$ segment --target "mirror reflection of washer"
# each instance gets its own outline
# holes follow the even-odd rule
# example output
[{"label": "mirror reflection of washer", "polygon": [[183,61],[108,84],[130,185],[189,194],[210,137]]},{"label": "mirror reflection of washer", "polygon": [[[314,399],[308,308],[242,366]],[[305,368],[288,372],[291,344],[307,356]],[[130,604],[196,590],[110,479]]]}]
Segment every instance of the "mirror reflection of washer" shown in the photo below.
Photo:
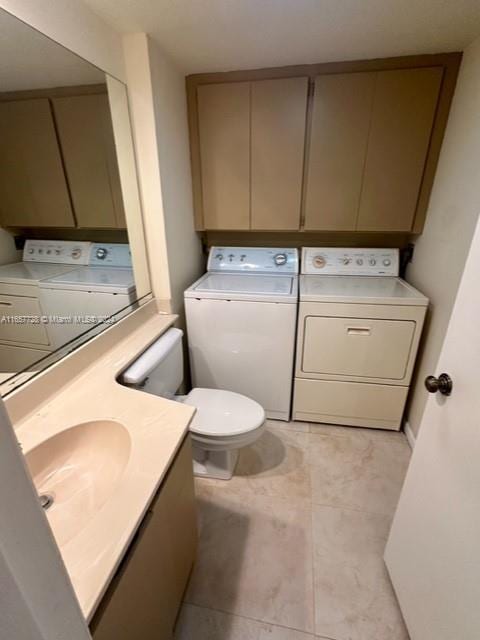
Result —
[{"label": "mirror reflection of washer", "polygon": [[294,391],[293,419],[307,421],[396,430],[400,427],[427,307],[428,299],[398,276],[399,270],[399,249],[332,248],[302,248],[302,274],[300,278],[299,311]]},{"label": "mirror reflection of washer", "polygon": [[50,318],[85,318],[84,322],[77,320],[71,322],[49,321],[48,331],[54,347],[59,347],[93,327],[95,318],[108,317],[126,308],[132,308],[136,300],[136,291],[129,246],[128,244],[101,244],[93,243],[88,266],[81,267],[64,274],[44,280],[39,284],[41,305],[45,315]]},{"label": "mirror reflection of washer", "polygon": [[194,387],[222,389],[236,392],[256,400],[264,409],[268,418],[286,420],[290,418],[298,292],[298,249],[235,247],[211,247],[209,255],[207,273],[184,292],[192,383]]}]

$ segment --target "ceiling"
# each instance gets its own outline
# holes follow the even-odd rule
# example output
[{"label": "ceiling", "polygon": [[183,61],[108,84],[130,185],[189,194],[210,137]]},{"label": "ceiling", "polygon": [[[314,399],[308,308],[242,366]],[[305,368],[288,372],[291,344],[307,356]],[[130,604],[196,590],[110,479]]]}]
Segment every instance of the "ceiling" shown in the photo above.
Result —
[{"label": "ceiling", "polygon": [[105,82],[105,74],[97,68],[0,8],[0,92],[30,90],[66,86],[101,83]]},{"label": "ceiling", "polygon": [[480,0],[83,0],[101,17],[121,32],[146,31],[173,59],[185,73],[239,69],[344,60],[461,50],[480,34]]}]

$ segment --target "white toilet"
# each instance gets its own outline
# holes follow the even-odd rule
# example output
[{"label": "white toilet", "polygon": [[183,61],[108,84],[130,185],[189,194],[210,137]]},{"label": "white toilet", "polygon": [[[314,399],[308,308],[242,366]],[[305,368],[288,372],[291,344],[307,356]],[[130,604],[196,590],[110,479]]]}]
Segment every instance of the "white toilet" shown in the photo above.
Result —
[{"label": "white toilet", "polygon": [[195,388],[186,396],[175,396],[183,380],[183,354],[182,343],[183,331],[172,327],[154,343],[120,376],[120,382],[152,394],[179,401],[195,407],[197,411],[190,426],[192,440],[195,475],[229,480],[233,474],[238,457],[239,449],[253,443],[259,438],[265,427],[265,413],[261,405],[247,397],[230,391],[213,389]]}]

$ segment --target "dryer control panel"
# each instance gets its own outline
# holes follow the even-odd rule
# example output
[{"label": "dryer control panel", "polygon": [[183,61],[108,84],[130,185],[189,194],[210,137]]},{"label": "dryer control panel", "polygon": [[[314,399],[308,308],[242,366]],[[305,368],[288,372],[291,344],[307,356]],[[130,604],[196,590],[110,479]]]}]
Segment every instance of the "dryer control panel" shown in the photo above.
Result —
[{"label": "dryer control panel", "polygon": [[299,267],[298,254],[298,250],[293,248],[269,248],[247,247],[214,247],[210,247],[207,270],[215,272],[240,272],[265,273],[298,274]]},{"label": "dryer control panel", "polygon": [[302,248],[302,274],[365,276],[399,276],[399,249],[389,248],[367,248],[306,247]]}]

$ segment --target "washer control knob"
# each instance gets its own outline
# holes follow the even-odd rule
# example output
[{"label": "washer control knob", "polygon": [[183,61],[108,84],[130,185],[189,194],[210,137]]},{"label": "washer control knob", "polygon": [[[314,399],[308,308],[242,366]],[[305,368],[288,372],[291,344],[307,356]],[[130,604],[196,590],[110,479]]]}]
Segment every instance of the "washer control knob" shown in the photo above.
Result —
[{"label": "washer control knob", "polygon": [[282,266],[286,264],[288,259],[287,255],[284,253],[279,253],[274,255],[273,259],[276,266]]},{"label": "washer control knob", "polygon": [[322,255],[318,255],[313,258],[313,264],[315,268],[323,269],[326,265],[326,260],[324,256]]},{"label": "washer control knob", "polygon": [[363,259],[359,258],[356,261],[357,265],[361,266],[362,264],[363,266]]},{"label": "washer control knob", "polygon": [[108,252],[108,250],[102,247],[101,247],[96,250],[96,258],[100,260],[102,260],[106,259]]},{"label": "washer control knob", "polygon": [[221,254],[217,254],[215,255],[215,259],[216,259],[220,261],[224,260],[223,259],[223,255]]},{"label": "washer control knob", "polygon": [[62,250],[60,249],[56,249],[55,252],[56,255],[60,255],[62,252]]},{"label": "washer control knob", "polygon": [[31,247],[28,251],[28,254],[34,254],[35,250],[32,248]]},{"label": "washer control knob", "polygon": [[350,264],[351,260],[351,258],[346,257],[344,258],[343,259],[343,264],[346,265]]},{"label": "washer control knob", "polygon": [[387,258],[383,260],[383,265],[388,267],[389,266],[391,265],[391,260]]},{"label": "washer control knob", "polygon": [[75,248],[71,251],[71,256],[73,259],[77,259],[81,257],[82,253],[82,251],[79,247]]},{"label": "washer control knob", "polygon": [[376,264],[376,260],[373,258],[372,257],[369,261],[369,263],[371,266],[375,266]]}]

